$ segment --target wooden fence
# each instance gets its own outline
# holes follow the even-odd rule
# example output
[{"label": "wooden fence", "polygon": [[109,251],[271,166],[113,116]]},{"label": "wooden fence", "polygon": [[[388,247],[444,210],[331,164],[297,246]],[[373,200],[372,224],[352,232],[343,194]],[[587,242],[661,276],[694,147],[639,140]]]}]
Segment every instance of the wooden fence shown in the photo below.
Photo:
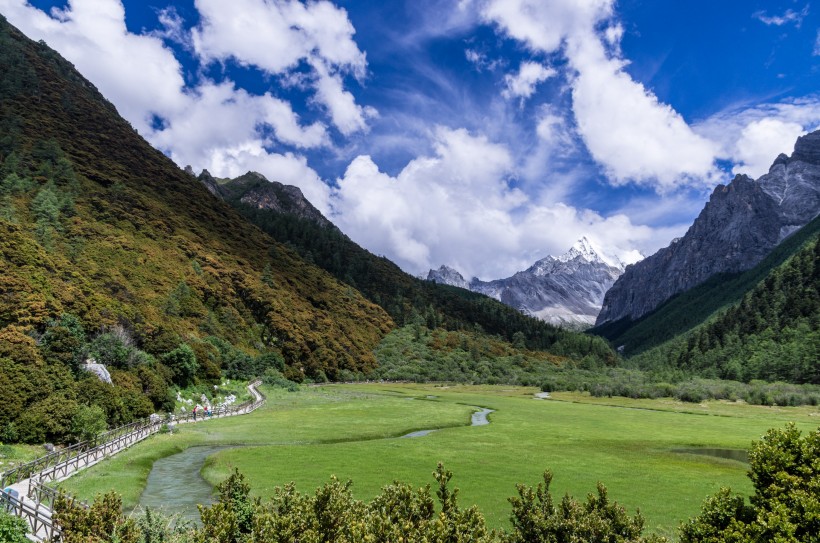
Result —
[{"label": "wooden fence", "polygon": [[[211,411],[208,415],[189,412],[182,415],[169,415],[164,418],[145,419],[124,425],[99,435],[96,439],[58,450],[21,465],[16,466],[0,474],[0,507],[26,520],[35,539],[39,541],[59,541],[59,529],[51,520],[51,508],[59,490],[44,483],[63,480],[74,473],[122,450],[158,432],[165,426],[172,423],[190,423],[231,416],[243,415],[252,412],[264,403],[265,397],[256,389],[262,381],[254,381],[248,387],[254,399],[235,406],[222,407]],[[31,504],[22,496],[16,498],[4,490],[8,487],[29,480],[26,496]],[[83,503],[76,501],[80,506],[88,507]]]}]

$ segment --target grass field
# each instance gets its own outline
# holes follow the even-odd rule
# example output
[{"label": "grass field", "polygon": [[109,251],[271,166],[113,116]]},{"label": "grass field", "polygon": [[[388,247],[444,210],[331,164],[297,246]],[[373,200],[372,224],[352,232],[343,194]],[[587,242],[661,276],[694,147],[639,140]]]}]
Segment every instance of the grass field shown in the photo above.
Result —
[{"label": "grass field", "polygon": [[[367,500],[395,478],[421,486],[433,482],[431,474],[439,460],[454,472],[454,484],[460,488],[461,505],[478,504],[492,527],[504,527],[511,511],[506,498],[515,494],[515,483],[537,484],[545,468],[554,470],[553,493],[559,496],[567,492],[580,497],[594,490],[598,480],[606,484],[611,498],[625,505],[631,513],[640,507],[650,531],[672,536],[679,522],[696,514],[704,497],[727,485],[747,495],[751,490],[743,463],[698,455],[674,453],[672,449],[693,447],[746,448],[767,430],[794,420],[804,431],[818,427],[817,408],[772,408],[715,402],[696,405],[664,400],[632,400],[620,398],[592,398],[578,394],[554,394],[551,400],[533,400],[534,389],[507,387],[483,387],[388,384],[382,385],[338,385],[312,388],[293,393],[270,391],[268,404],[255,414],[185,427],[175,436],[159,436],[65,482],[65,488],[84,497],[113,488],[123,493],[127,506],[135,503],[154,460],[196,444],[234,444],[247,446],[222,451],[208,459],[202,475],[215,484],[237,466],[247,476],[256,495],[267,496],[275,487],[294,480],[301,491],[310,492],[334,475],[354,480],[354,495]],[[473,405],[495,409],[489,426],[468,427]],[[447,428],[418,439],[388,439],[420,428]]]}]

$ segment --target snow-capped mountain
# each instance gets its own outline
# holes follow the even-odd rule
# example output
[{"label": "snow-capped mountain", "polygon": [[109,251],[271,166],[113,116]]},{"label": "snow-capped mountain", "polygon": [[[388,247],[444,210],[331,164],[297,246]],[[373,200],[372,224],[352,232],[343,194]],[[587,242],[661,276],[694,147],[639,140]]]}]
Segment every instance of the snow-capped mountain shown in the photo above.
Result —
[{"label": "snow-capped mountain", "polygon": [[508,278],[484,282],[474,277],[469,283],[457,271],[445,266],[428,272],[428,280],[464,288],[487,295],[536,318],[558,325],[573,327],[587,327],[593,325],[602,305],[605,293],[623,272],[626,265],[642,258],[637,252],[629,254],[626,262],[601,250],[585,237],[574,244],[567,253],[557,257],[549,256],[534,263],[531,267]]}]

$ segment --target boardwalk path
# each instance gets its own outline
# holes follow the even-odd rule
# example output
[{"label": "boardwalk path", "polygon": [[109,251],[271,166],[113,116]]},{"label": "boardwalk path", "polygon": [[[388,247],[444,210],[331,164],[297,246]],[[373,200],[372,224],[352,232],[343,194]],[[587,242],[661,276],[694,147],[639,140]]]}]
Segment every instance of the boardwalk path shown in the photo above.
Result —
[{"label": "boardwalk path", "polygon": [[[54,452],[0,474],[0,508],[4,508],[27,521],[30,528],[29,538],[35,541],[46,541],[59,536],[59,529],[52,524],[51,505],[57,492],[46,484],[59,482],[82,470],[135,444],[156,433],[172,420],[157,418],[140,421],[118,428],[100,436],[95,442],[84,442],[60,451]],[[179,424],[199,422],[213,418],[242,415],[251,413],[264,403],[264,397],[256,388],[262,383],[256,380],[247,387],[254,399],[237,406],[214,410],[211,417],[195,416],[189,413],[181,417],[174,417],[173,422]]]}]

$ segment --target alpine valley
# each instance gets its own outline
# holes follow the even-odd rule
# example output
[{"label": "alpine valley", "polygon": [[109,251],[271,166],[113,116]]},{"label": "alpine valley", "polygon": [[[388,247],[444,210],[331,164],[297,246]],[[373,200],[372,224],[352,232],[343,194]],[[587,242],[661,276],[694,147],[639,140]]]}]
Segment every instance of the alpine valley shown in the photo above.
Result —
[{"label": "alpine valley", "polygon": [[[620,23],[619,9],[675,3],[538,1],[406,2],[404,11],[365,2],[262,0],[145,5],[127,0],[44,2],[0,0],[0,83],[0,543],[217,543],[332,542],[529,543],[533,542],[708,543],[820,542],[820,133],[815,124],[773,123],[795,145],[756,180],[744,174],[710,189],[727,170],[718,146],[625,70],[636,29]],[[154,54],[180,108],[150,115],[150,143],[92,82],[43,40],[33,41],[9,22],[28,24],[21,14],[43,16],[26,31],[50,28],[60,51],[80,27],[84,46],[113,38],[136,65]],[[547,256],[509,277],[484,281],[443,265],[423,278],[410,274],[444,261],[498,264],[485,257],[506,248],[519,227],[539,235],[571,231],[558,256]],[[690,200],[683,223],[711,196],[685,235],[649,256],[597,244],[602,229],[624,243],[660,247],[670,223],[652,222],[667,206],[627,218],[623,202],[664,201],[680,180]],[[491,77],[492,106],[472,116],[470,129],[445,126],[451,117],[423,117],[433,94],[459,115],[472,107],[470,82]],[[810,15],[808,8],[744,14],[743,21],[776,29],[780,43]],[[246,124],[258,141],[231,141],[216,151],[185,122],[206,110],[209,127],[226,136]],[[154,502],[191,508],[194,524],[154,509]],[[518,147],[494,140],[512,127],[534,141]],[[185,169],[175,138],[202,146]],[[117,83],[155,97],[141,75]],[[138,9],[159,27],[133,31]],[[365,55],[353,38],[377,30]],[[367,250],[397,246],[396,262]],[[807,99],[794,99],[777,111],[800,112]],[[564,229],[554,208],[580,219]],[[430,62],[446,57],[451,78]],[[742,137],[773,125],[754,121]],[[458,16],[433,16],[457,3]],[[397,31],[411,14],[413,33]],[[387,99],[415,109],[389,109]],[[256,95],[241,85],[264,85]]]},{"label": "alpine valley", "polygon": [[[291,381],[363,378],[379,367],[374,350],[397,327],[417,322],[432,329],[469,330],[469,342],[478,362],[514,339],[546,368],[568,357],[611,363],[615,355],[607,343],[552,327],[479,294],[464,293],[415,279],[390,262],[355,245],[305,200],[298,189],[268,182],[254,173],[221,185],[204,172],[200,182],[142,139],[95,87],[46,44],[33,42],[0,19],[0,225],[0,440],[63,443],[77,438],[71,423],[84,407],[99,406],[107,424],[118,424],[174,406],[174,388],[273,373]],[[108,366],[113,386],[82,369],[86,360]]]}]

